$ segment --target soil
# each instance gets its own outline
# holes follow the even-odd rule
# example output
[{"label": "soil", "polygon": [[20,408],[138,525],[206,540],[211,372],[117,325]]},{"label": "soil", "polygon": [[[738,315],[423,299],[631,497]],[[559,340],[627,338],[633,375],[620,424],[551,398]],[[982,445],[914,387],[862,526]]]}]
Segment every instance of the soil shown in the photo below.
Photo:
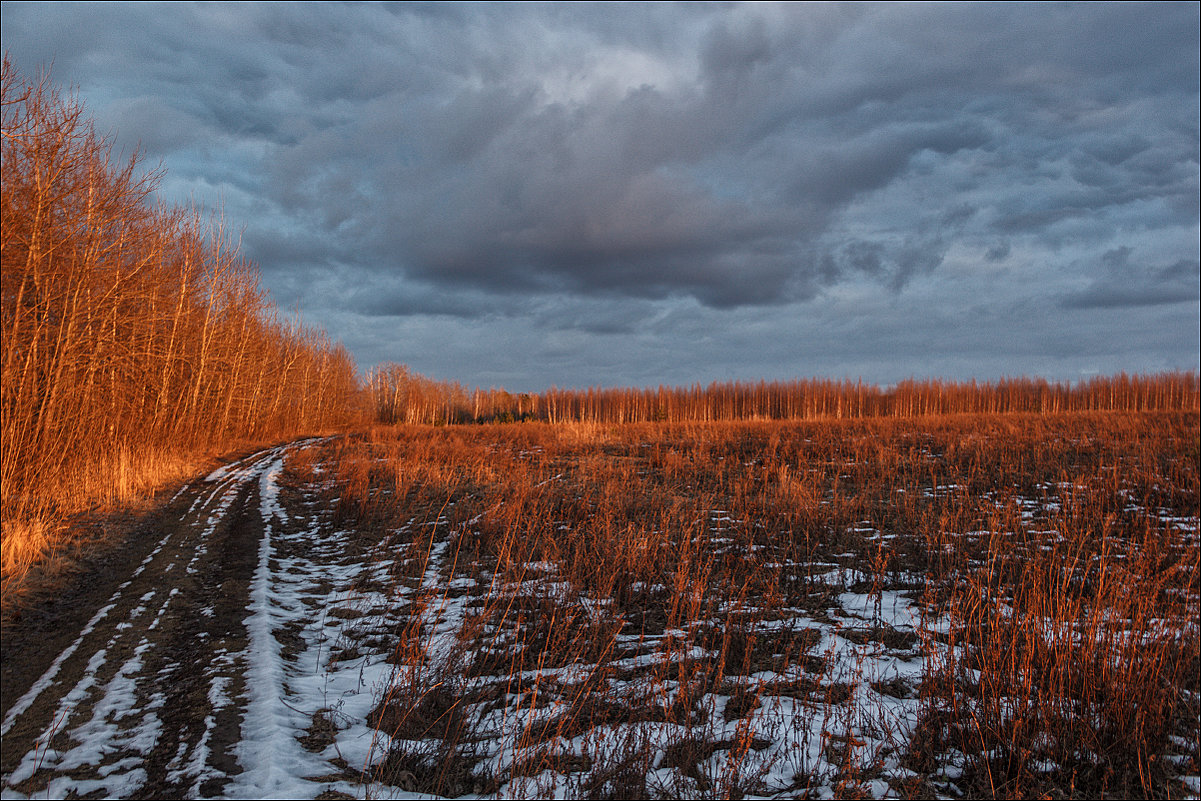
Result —
[{"label": "soil", "polygon": [[[4,620],[0,717],[4,722],[0,770],[15,791],[30,794],[52,791],[42,770],[27,778],[29,755],[86,746],[74,730],[69,738],[66,716],[75,727],[90,720],[117,721],[117,731],[103,730],[109,739],[94,778],[98,783],[120,760],[135,756],[144,776],[126,788],[133,797],[184,797],[191,789],[207,796],[219,793],[227,778],[210,778],[192,789],[180,767],[202,759],[214,776],[232,776],[240,770],[232,750],[239,740],[245,652],[248,637],[244,621],[262,533],[256,465],[269,461],[260,454],[240,460],[247,468],[217,481],[195,480],[154,509],[137,516],[114,516],[89,524],[103,527],[110,536],[74,561],[71,572],[50,597],[38,597]],[[100,716],[96,705],[112,704],[112,688],[133,677],[122,714]],[[179,748],[138,750],[138,728],[158,725],[156,742]],[[223,676],[222,691],[233,703],[213,704],[214,674]],[[63,700],[71,693],[79,699],[73,705]],[[97,789],[120,789],[104,781]],[[43,687],[31,700],[31,688]]]}]

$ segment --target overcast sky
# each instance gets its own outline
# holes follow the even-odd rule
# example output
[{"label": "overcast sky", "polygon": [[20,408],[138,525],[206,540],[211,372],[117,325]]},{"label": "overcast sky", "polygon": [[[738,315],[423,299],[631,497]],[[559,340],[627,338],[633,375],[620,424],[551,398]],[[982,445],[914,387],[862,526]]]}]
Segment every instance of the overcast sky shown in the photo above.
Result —
[{"label": "overcast sky", "polygon": [[18,69],[75,89],[104,133],[166,168],[165,199],[222,207],[275,300],[346,344],[363,370],[394,360],[432,377],[513,390],[826,376],[889,383],[909,377],[986,378],[1021,375],[1073,380],[1099,374],[1199,368],[1199,5],[622,5],[3,4],[2,46]]}]

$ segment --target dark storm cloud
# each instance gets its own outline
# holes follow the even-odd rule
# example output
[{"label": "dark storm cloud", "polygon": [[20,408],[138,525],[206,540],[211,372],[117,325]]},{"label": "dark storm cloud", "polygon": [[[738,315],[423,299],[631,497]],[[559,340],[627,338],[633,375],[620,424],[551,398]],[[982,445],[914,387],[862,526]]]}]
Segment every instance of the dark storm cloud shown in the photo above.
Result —
[{"label": "dark storm cloud", "polygon": [[1141,264],[1132,259],[1132,249],[1124,246],[1106,252],[1101,257],[1096,276],[1087,289],[1066,295],[1061,302],[1062,307],[1084,309],[1158,305],[1195,302],[1201,294],[1201,261],[1194,259],[1182,259],[1168,266],[1154,267]]},{"label": "dark storm cloud", "polygon": [[[1187,7],[1135,15],[1128,9],[1058,10],[781,8],[694,12],[637,9],[597,32],[597,9],[547,12],[506,6],[480,8],[268,6],[195,6],[151,12],[146,36],[126,32],[130,8],[72,7],[75,59],[87,65],[106,58],[96,45],[111,36],[145,64],[146,78],[129,78],[136,92],[162,92],[167,98],[140,95],[112,109],[118,125],[138,130],[151,154],[209,135],[273,147],[265,171],[230,180],[260,188],[287,213],[301,215],[353,264],[394,271],[437,285],[507,291],[599,292],[653,298],[685,293],[717,307],[785,301],[811,295],[819,251],[837,213],[859,196],[903,179],[919,153],[937,158],[966,150],[996,154],[1004,126],[1040,127],[1044,115],[1071,116],[1085,141],[1081,146],[1044,133],[1003,160],[1016,177],[1022,158],[1037,163],[1056,151],[1068,160],[1075,181],[1061,190],[999,210],[998,231],[1034,231],[1115,203],[1195,189],[1195,171],[1182,170],[1179,148],[1171,152],[1134,130],[1087,126],[1070,105],[1045,103],[1051,81],[1022,86],[1038,73],[1059,79],[1078,105],[1100,102],[1135,69],[1175,80],[1159,93],[1166,99],[1196,83],[1160,54],[1181,33],[1168,17],[1196,17]],[[937,249],[922,255],[908,242],[891,255],[890,283],[940,259]],[[618,75],[608,85],[594,80],[597,48],[606,49]],[[664,46],[668,26],[680,29],[684,43],[674,51]],[[932,203],[955,204],[952,186]],[[560,86],[575,79],[579,91],[562,96]]]},{"label": "dark storm cloud", "polygon": [[[940,305],[966,305],[984,293],[1018,304],[1026,276],[1038,272],[1052,307],[1128,309],[1196,300],[1199,134],[1197,4],[1139,5],[448,5],[214,4],[161,6],[4,4],[4,47],[27,73],[53,61],[56,80],[79,87],[103,130],[116,129],[122,147],[140,143],[150,160],[165,159],[176,196],[222,203],[246,225],[243,244],[282,300],[353,317],[533,320],[534,328],[625,336],[662,324],[669,304],[696,304],[720,318],[746,308],[773,315],[868,285],[898,298],[931,277],[941,281]],[[1127,252],[1120,265],[1104,253]]]},{"label": "dark storm cloud", "polygon": [[350,305],[360,313],[370,317],[399,317],[415,315],[438,315],[469,319],[478,318],[490,312],[492,308],[485,297],[442,293],[426,287],[408,287],[401,289],[377,286],[378,282],[371,282],[365,287],[360,286],[353,291],[349,299]]}]

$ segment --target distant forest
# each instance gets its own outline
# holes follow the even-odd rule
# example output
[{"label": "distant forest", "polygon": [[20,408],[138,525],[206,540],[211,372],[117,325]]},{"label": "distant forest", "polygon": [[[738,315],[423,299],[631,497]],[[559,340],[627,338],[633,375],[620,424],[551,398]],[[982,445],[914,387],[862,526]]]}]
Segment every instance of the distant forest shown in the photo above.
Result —
[{"label": "distant forest", "polygon": [[967,414],[1044,413],[1099,411],[1197,411],[1201,406],[1201,387],[1196,373],[1186,372],[1098,377],[1077,384],[1018,377],[989,382],[926,380],[908,380],[886,389],[859,381],[817,379],[767,382],[718,382],[690,387],[553,389],[540,393],[510,393],[502,389],[469,390],[454,382],[437,382],[413,373],[401,365],[386,365],[370,373],[366,382],[376,423],[413,423],[440,424],[532,421],[609,423],[762,420],[801,420]]},{"label": "distant forest", "polygon": [[[838,418],[983,413],[1131,410],[1199,410],[1197,373],[1105,377],[1072,384],[1020,378],[989,382],[907,381],[889,389],[848,381],[810,380],[628,389],[549,390],[535,395],[472,389],[423,377],[399,365],[385,365],[362,379],[347,349],[295,318],[284,318],[269,302],[255,266],[242,258],[221,219],[155,201],[163,171],[143,169],[137,156],[118,160],[109,139],[97,134],[80,101],[57,90],[44,77],[34,81],[18,73],[6,58],[3,65],[2,322],[0,393],[1,475],[6,569],[40,547],[27,521],[57,520],[140,487],[161,484],[168,462],[262,443],[374,424],[460,424],[528,421],[605,423]],[[17,532],[31,544],[25,549],[14,547]]]}]

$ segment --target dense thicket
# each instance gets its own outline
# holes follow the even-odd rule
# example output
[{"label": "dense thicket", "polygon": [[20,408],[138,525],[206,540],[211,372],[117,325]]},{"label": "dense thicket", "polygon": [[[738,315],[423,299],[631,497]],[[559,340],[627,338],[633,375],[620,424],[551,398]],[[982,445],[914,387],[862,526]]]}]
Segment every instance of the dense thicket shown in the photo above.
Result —
[{"label": "dense thicket", "polygon": [[2,478],[6,568],[21,550],[9,522],[58,512],[89,499],[78,497],[88,479],[130,469],[148,454],[228,447],[236,441],[282,438],[346,422],[358,390],[355,365],[346,351],[321,333],[277,316],[259,285],[255,268],[240,257],[219,221],[206,221],[195,211],[156,205],[151,198],[162,172],[140,170],[137,158],[116,158],[110,141],[97,135],[78,101],[17,73],[6,59],[3,68],[2,319]]},{"label": "dense thicket", "polygon": [[697,421],[903,417],[964,413],[1197,410],[1201,407],[1201,384],[1196,373],[1181,372],[1152,375],[1101,377],[1073,384],[1022,378],[992,382],[906,381],[888,389],[856,382],[819,379],[753,383],[727,382],[703,386],[624,389],[549,390],[539,394],[512,394],[502,390],[468,391],[456,383],[439,383],[412,373],[399,365],[386,365],[373,372],[368,380],[377,422],[388,423],[510,422],[524,420],[615,423],[661,421],[676,422]]}]

